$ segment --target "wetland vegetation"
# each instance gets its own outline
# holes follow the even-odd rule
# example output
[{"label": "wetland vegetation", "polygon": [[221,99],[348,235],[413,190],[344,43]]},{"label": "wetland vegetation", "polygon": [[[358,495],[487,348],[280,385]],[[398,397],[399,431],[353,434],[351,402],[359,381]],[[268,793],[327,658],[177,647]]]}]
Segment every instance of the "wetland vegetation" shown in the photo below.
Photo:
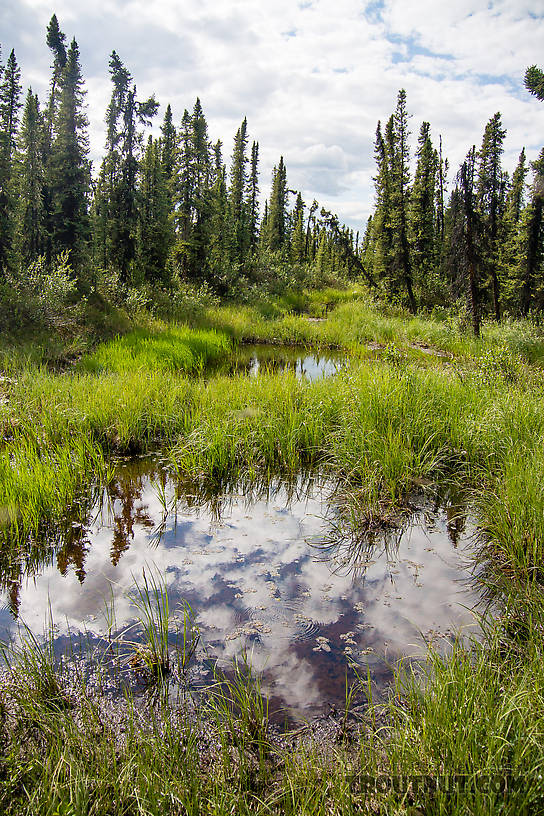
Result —
[{"label": "wetland vegetation", "polygon": [[[319,323],[271,304],[234,310],[231,306],[204,308],[181,329],[145,317],[123,338],[105,341],[62,372],[14,356],[2,386],[2,571],[7,603],[16,599],[31,576],[59,569],[80,574],[81,535],[96,516],[93,506],[104,489],[116,501],[132,495],[114,458],[161,452],[158,468],[194,496],[242,494],[258,483],[290,484],[301,473],[314,473],[341,485],[342,502],[332,519],[354,561],[360,566],[372,542],[401,525],[437,491],[461,491],[471,517],[470,556],[480,602],[480,637],[430,642],[427,662],[393,664],[387,685],[378,691],[373,663],[341,651],[348,697],[324,714],[284,733],[269,707],[268,677],[242,663],[218,663],[207,690],[165,702],[167,679],[156,677],[159,699],[138,688],[138,658],[134,660],[123,695],[112,693],[102,657],[94,675],[79,652],[59,662],[59,643],[38,638],[46,603],[8,660],[12,667],[3,680],[2,804],[5,812],[203,812],[354,813],[366,809],[382,812],[533,812],[540,799],[541,752],[542,604],[541,592],[543,481],[542,335],[538,325],[524,321],[485,325],[480,339],[468,338],[451,320],[403,317],[372,303],[356,288]],[[281,341],[300,347],[302,357],[333,347],[350,359],[336,374],[308,379],[288,370],[263,370],[259,375],[213,372],[218,356],[234,360],[241,343]],[[133,519],[119,504],[119,559],[138,549],[133,527],[147,524],[133,494]],[[201,355],[206,376],[187,376],[187,348]],[[267,633],[249,627],[244,636],[266,644]],[[155,501],[170,519],[167,495],[157,489]],[[454,526],[464,512],[453,501],[448,512]],[[155,642],[165,624],[151,616]],[[140,567],[155,555],[146,543]],[[170,642],[171,661],[185,650]],[[318,651],[335,637],[312,640]],[[170,616],[181,595],[172,591]],[[193,615],[199,613],[199,598],[192,596]],[[82,549],[99,552],[90,538]],[[439,788],[447,775],[454,790]],[[63,592],[60,578],[51,605]]]}]

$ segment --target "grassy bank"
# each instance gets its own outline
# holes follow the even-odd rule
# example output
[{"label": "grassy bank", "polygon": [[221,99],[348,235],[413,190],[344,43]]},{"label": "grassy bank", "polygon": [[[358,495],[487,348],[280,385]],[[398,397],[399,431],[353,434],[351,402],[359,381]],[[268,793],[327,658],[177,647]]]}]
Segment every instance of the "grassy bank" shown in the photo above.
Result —
[{"label": "grassy bank", "polygon": [[[398,675],[396,692],[384,707],[369,710],[358,736],[338,730],[338,742],[314,743],[309,734],[285,740],[272,732],[251,680],[239,677],[244,708],[230,721],[218,699],[209,699],[207,712],[187,718],[158,706],[143,713],[128,700],[113,716],[88,686],[81,686],[67,707],[36,697],[29,712],[18,673],[0,693],[0,802],[4,813],[86,814],[91,813],[309,813],[535,813],[542,806],[539,779],[542,769],[544,663],[542,659],[544,521],[544,395],[540,368],[544,345],[539,329],[526,322],[486,326],[481,340],[465,336],[453,321],[382,315],[357,294],[357,299],[342,296],[325,321],[287,313],[287,301],[267,314],[264,306],[201,309],[189,328],[151,325],[101,346],[63,375],[35,365],[18,366],[0,384],[0,515],[4,548],[18,549],[46,523],[55,524],[86,485],[107,480],[109,455],[167,448],[173,468],[196,479],[225,484],[268,474],[292,475],[302,468],[327,470],[349,484],[358,499],[361,520],[402,505],[416,484],[454,482],[468,493],[478,521],[483,571],[499,620],[490,626],[484,643],[469,649],[457,647],[448,658],[431,657],[427,678]],[[289,375],[192,379],[185,375],[229,354],[231,343],[252,341],[341,346],[355,356],[347,371],[330,379],[306,382]],[[366,776],[427,778],[457,773],[468,785],[454,793],[410,787],[367,789]],[[508,792],[492,786],[488,777],[508,777]],[[324,300],[300,306],[317,314]],[[428,348],[449,356],[429,355]]]}]

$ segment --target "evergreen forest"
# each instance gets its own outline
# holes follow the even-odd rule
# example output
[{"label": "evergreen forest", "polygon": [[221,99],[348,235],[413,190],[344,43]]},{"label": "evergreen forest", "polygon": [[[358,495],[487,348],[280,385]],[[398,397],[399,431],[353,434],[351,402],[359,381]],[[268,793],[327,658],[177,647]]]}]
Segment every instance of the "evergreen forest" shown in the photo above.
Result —
[{"label": "evergreen forest", "polygon": [[[377,297],[412,312],[454,308],[464,312],[476,336],[484,318],[538,314],[544,305],[542,203],[544,151],[531,159],[520,145],[519,161],[511,177],[500,165],[506,131],[500,112],[493,113],[483,131],[481,144],[470,147],[460,168],[451,168],[439,136],[433,136],[430,123],[421,122],[415,155],[410,155],[410,117],[405,90],[399,91],[395,109],[386,122],[377,124],[375,139],[375,209],[360,233],[346,227],[336,215],[303,198],[303,191],[290,190],[284,158],[280,156],[269,183],[259,177],[259,143],[251,140],[246,117],[235,132],[228,169],[223,158],[227,148],[211,136],[199,98],[177,123],[170,105],[166,105],[158,139],[146,132],[159,114],[156,98],[140,99],[133,76],[114,50],[110,58],[111,100],[105,113],[106,145],[99,168],[90,168],[85,89],[76,39],[69,44],[54,14],[45,33],[52,67],[48,98],[39,100],[30,87],[24,96],[14,50],[0,68],[0,266],[2,278],[1,319],[6,331],[16,301],[24,313],[23,290],[31,279],[60,278],[53,270],[69,269],[75,297],[84,298],[104,287],[141,302],[166,302],[179,287],[203,288],[220,297],[245,300],[293,287],[325,285],[336,280],[362,280]],[[527,70],[526,85],[531,92],[542,99],[542,75],[537,67]],[[261,189],[268,193],[261,208]]]}]

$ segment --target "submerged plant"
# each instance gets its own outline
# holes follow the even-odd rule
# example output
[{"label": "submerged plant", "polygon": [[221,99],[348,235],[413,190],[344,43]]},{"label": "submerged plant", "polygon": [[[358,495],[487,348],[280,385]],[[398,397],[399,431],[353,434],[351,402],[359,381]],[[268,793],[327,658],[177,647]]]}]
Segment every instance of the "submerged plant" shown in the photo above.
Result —
[{"label": "submerged plant", "polygon": [[[130,666],[149,680],[164,680],[176,665],[180,678],[184,679],[199,642],[200,636],[195,626],[193,613],[189,604],[183,600],[180,606],[181,615],[177,614],[174,619],[171,613],[166,581],[162,576],[147,573],[144,568],[141,583],[136,582],[130,598],[138,610],[138,623],[142,631],[142,640],[129,642],[132,652],[128,661]],[[174,623],[179,623],[181,619],[181,628],[176,628],[176,648],[171,652],[169,646],[170,636]]]}]

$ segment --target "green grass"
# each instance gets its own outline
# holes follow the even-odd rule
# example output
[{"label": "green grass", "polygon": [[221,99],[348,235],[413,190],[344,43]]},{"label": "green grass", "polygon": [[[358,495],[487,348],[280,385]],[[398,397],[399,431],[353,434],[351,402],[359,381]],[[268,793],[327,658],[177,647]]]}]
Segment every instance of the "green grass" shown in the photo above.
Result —
[{"label": "green grass", "polygon": [[[0,809],[7,813],[180,813],[345,814],[365,812],[409,814],[534,813],[544,809],[536,780],[542,769],[544,663],[542,659],[544,531],[544,395],[541,370],[544,342],[540,329],[524,321],[485,325],[480,341],[462,333],[455,321],[381,313],[358,291],[277,300],[274,310],[266,306],[224,307],[201,312],[194,328],[153,324],[100,346],[74,370],[61,374],[18,360],[0,386],[0,530],[4,552],[61,524],[67,506],[78,501],[86,487],[109,479],[108,456],[166,447],[179,473],[224,485],[316,467],[339,477],[361,505],[354,517],[362,521],[401,507],[417,483],[454,484],[468,495],[479,525],[481,569],[499,619],[487,632],[483,643],[468,649],[457,645],[445,659],[432,654],[424,678],[399,672],[392,701],[370,709],[361,736],[351,745],[316,746],[309,740],[275,741],[270,733],[266,707],[255,681],[242,669],[217,679],[216,694],[210,698],[206,720],[180,718],[159,709],[142,717],[129,699],[123,712],[124,739],[84,686],[76,710],[48,708],[37,699],[31,726],[21,703],[0,695]],[[213,375],[204,380],[186,376],[228,356],[233,341],[342,347],[355,357],[349,369],[336,377],[307,383],[291,375],[265,374],[256,378]],[[456,794],[365,791],[364,776],[457,773],[476,783],[473,789]],[[485,775],[522,776],[524,784],[504,797],[485,786]],[[165,620],[154,643],[155,610],[165,609],[159,583],[159,598],[147,618],[156,653],[164,659]],[[337,305],[318,323],[292,310],[321,315],[329,302]],[[448,352],[447,359],[423,353],[419,346]],[[202,750],[202,728],[213,736]],[[41,664],[26,660],[26,675]]]},{"label": "green grass", "polygon": [[77,367],[80,371],[96,373],[109,372],[122,373],[130,371],[136,372],[149,371],[194,373],[201,371],[207,366],[225,359],[231,350],[231,344],[225,335],[214,331],[192,330],[183,326],[161,327],[157,330],[138,329],[99,346],[95,352],[82,358]]}]

